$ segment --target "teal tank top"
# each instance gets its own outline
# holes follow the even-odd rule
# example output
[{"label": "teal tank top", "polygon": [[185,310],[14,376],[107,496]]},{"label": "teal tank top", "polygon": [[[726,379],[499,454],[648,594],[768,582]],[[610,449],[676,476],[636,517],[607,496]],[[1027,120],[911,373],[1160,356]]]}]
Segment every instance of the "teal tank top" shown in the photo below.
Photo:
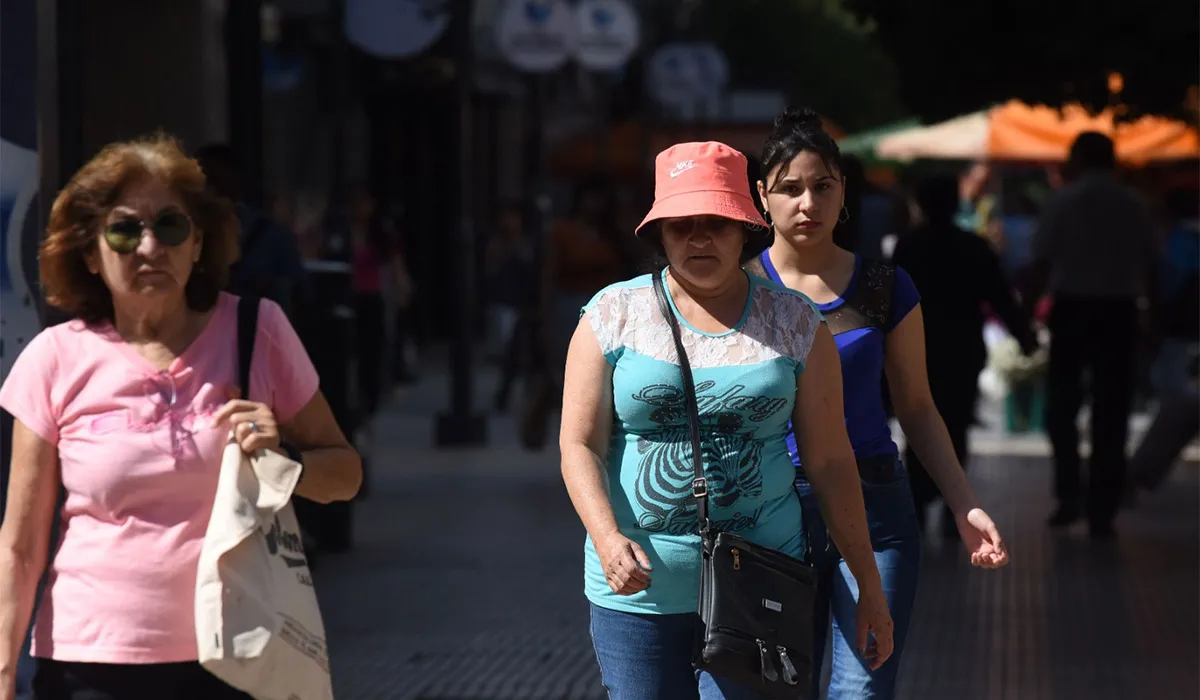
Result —
[{"label": "teal tank top", "polygon": [[[650,274],[602,289],[582,311],[612,369],[614,416],[606,467],[612,506],[621,532],[644,549],[653,564],[650,588],[628,597],[611,592],[590,537],[585,544],[585,589],[587,598],[599,607],[636,613],[675,614],[696,611],[700,573],[700,543],[691,484],[693,477],[689,429],[673,337],[655,299]],[[803,553],[801,505],[793,486],[795,470],[786,441],[795,403],[797,382],[823,316],[805,296],[768,280],[748,275],[751,284],[744,312],[736,327],[722,334],[707,334],[688,325],[672,304],[693,371],[700,414],[704,468],[710,491],[710,518],[714,526],[799,558]]]}]

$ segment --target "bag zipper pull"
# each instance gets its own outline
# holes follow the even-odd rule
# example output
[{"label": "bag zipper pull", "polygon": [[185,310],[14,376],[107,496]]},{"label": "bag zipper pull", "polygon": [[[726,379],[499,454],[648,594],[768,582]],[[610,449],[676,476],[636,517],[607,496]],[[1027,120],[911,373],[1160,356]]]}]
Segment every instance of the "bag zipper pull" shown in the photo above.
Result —
[{"label": "bag zipper pull", "polygon": [[736,547],[731,549],[731,551],[733,562],[733,570],[740,570],[741,566],[740,561],[740,550]]},{"label": "bag zipper pull", "polygon": [[800,677],[784,646],[780,645],[777,648],[782,666],[783,676],[783,680],[789,685],[798,685]]},{"label": "bag zipper pull", "polygon": [[760,653],[761,674],[763,679],[768,682],[774,682],[778,680],[779,676],[766,644],[763,640],[756,640]]}]

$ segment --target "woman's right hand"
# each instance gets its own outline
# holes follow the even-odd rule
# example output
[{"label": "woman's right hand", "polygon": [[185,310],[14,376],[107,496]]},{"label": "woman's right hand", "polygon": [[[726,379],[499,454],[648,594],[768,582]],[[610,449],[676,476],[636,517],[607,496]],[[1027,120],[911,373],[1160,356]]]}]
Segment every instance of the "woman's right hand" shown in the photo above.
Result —
[{"label": "woman's right hand", "polygon": [[620,534],[616,533],[594,543],[607,582],[613,592],[619,595],[632,595],[650,587],[652,566],[648,556],[638,544]]},{"label": "woman's right hand", "polygon": [[856,612],[856,646],[859,654],[868,664],[872,672],[882,666],[892,654],[894,649],[893,624],[886,598],[881,587],[873,587],[865,590],[861,589]]}]

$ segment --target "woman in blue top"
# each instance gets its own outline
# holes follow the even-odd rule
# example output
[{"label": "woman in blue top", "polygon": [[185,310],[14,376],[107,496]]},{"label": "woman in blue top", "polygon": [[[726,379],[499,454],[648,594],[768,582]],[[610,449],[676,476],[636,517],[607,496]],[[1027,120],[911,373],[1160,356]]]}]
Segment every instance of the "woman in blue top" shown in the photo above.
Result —
[{"label": "woman in blue top", "polygon": [[816,650],[823,652],[832,609],[834,640],[829,700],[892,699],[899,662],[915,596],[920,554],[920,532],[908,479],[891,436],[882,393],[882,379],[886,373],[893,407],[910,444],[925,464],[955,516],[957,528],[974,565],[991,568],[1007,564],[1007,554],[992,519],[979,507],[930,393],[926,372],[923,324],[917,291],[905,271],[860,257],[834,243],[833,229],[847,214],[839,149],[814,112],[790,109],[778,118],[764,149],[758,192],[776,234],[773,244],[749,268],[814,300],[825,316],[841,357],[846,428],[858,463],[873,548],[895,626],[895,651],[890,661],[872,672],[853,652],[845,632],[855,627],[855,599],[862,586],[835,547],[826,548],[821,514],[809,505],[816,503],[805,446],[806,434],[800,430],[788,440],[813,552],[825,552],[814,560],[824,578],[827,601],[819,601]]},{"label": "woman in blue top", "polygon": [[[786,439],[791,421],[803,439],[803,457],[831,535],[863,589],[856,610],[859,648],[866,663],[882,664],[891,653],[891,624],[869,539],[861,491],[842,417],[841,384],[836,345],[815,307],[801,295],[744,272],[740,266],[769,245],[771,233],[752,203],[745,156],[722,143],[676,145],[657,156],[655,204],[637,233],[664,254],[669,264],[661,272],[694,374],[713,526],[795,557],[804,555],[803,518]],[[655,300],[651,274],[606,287],[588,303],[568,349],[560,442],[564,483],[588,534],[585,547],[585,592],[592,605],[591,632],[605,687],[613,700],[741,700],[761,697],[753,690],[693,669],[701,561],[688,424],[672,333]]]}]

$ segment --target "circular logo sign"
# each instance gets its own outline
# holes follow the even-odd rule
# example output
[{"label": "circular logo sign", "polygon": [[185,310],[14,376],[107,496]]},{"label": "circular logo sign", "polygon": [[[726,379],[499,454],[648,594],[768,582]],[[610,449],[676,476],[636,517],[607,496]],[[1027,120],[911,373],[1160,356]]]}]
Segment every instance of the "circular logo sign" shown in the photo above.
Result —
[{"label": "circular logo sign", "polygon": [[577,31],[575,53],[577,60],[586,68],[599,71],[610,71],[620,69],[638,49],[640,38],[640,28],[637,14],[626,0],[581,0],[576,9]]},{"label": "circular logo sign", "polygon": [[438,0],[345,0],[345,33],[350,42],[365,52],[381,58],[396,59],[411,57],[426,50],[443,35],[449,23],[450,16],[445,3]]},{"label": "circular logo sign", "polygon": [[575,16],[570,7],[562,0],[508,0],[498,21],[496,38],[499,51],[509,62],[522,71],[537,73],[550,72],[563,66],[570,57],[575,37]]},{"label": "circular logo sign", "polygon": [[729,78],[729,66],[724,54],[713,44],[706,42],[694,43],[673,43],[664,45],[651,57],[648,68],[647,88],[654,98],[664,104],[682,104],[714,96],[724,88]]}]

